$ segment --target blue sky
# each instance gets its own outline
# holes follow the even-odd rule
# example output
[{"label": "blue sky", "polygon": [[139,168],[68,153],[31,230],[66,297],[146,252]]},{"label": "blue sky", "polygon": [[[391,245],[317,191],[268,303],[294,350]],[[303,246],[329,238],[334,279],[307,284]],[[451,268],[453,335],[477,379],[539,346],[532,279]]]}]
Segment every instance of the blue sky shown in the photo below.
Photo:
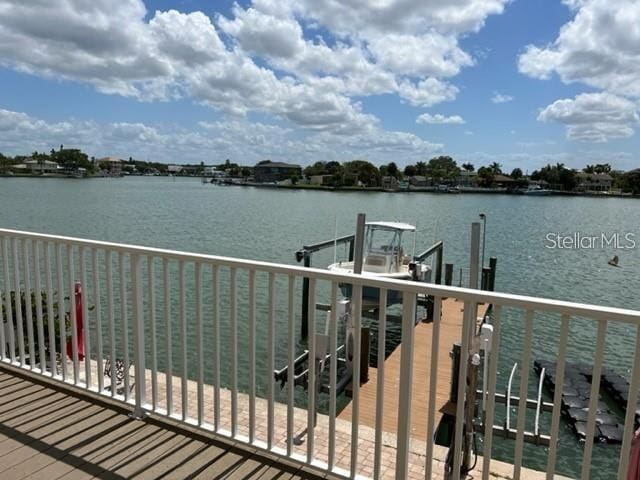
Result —
[{"label": "blue sky", "polygon": [[606,162],[622,170],[640,167],[638,134],[640,86],[640,3],[629,0],[550,0],[542,3],[523,0],[453,0],[449,2],[418,0],[359,1],[307,0],[198,1],[142,0],[51,1],[45,6],[14,0],[0,1],[0,153],[22,154],[64,145],[78,147],[97,157],[109,155],[180,163],[193,162],[219,163],[228,158],[246,165],[265,158],[306,164],[319,160],[367,158],[377,164],[394,161],[401,166],[444,153],[479,166],[497,160],[507,170],[517,167],[531,171],[547,163],[561,162],[574,167]]}]

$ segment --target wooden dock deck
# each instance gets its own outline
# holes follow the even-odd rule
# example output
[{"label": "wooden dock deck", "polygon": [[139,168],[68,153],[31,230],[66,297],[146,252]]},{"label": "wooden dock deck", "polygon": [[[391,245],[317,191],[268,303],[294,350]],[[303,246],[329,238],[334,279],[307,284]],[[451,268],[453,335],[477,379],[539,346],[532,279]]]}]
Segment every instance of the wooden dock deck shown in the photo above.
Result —
[{"label": "wooden dock deck", "polygon": [[139,422],[127,417],[127,410],[122,409],[8,372],[0,368],[0,478],[15,480],[21,479],[64,480],[89,479],[234,479],[289,480],[306,478],[321,479],[310,472],[278,459],[235,444],[212,439],[193,431],[149,418]]},{"label": "wooden dock deck", "polygon": [[[414,378],[412,389],[411,431],[413,437],[422,440],[426,439],[429,390],[429,384],[432,373],[430,362],[433,323],[418,323],[415,328],[415,344],[413,368]],[[442,312],[440,334],[440,346],[438,359],[436,403],[436,427],[442,417],[443,412],[450,410],[449,396],[451,381],[452,360],[450,354],[453,343],[461,340],[463,303],[452,299],[447,299],[442,302]],[[384,418],[383,427],[384,431],[395,434],[397,430],[398,399],[400,372],[400,364],[402,347],[400,344],[385,362],[384,400]],[[360,388],[360,400],[359,423],[375,428],[376,408],[377,369],[369,368],[369,381]],[[339,418],[351,421],[352,410],[350,404],[340,413]]]}]

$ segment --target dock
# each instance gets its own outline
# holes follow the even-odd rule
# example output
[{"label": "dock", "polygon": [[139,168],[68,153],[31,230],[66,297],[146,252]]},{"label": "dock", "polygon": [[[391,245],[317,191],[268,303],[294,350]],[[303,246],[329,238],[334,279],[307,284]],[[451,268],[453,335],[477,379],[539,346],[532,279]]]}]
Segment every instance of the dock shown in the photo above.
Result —
[{"label": "dock", "polygon": [[[442,310],[437,374],[436,411],[435,425],[438,425],[444,413],[455,414],[455,405],[449,402],[451,385],[452,361],[450,354],[453,343],[461,341],[463,302],[452,299],[442,300]],[[430,360],[433,328],[433,322],[419,322],[415,328],[415,346],[413,364],[414,379],[412,389],[411,436],[423,440],[426,436],[431,372]],[[384,404],[384,412],[383,431],[394,434],[397,432],[398,397],[402,345],[399,345],[385,361]],[[359,423],[375,428],[376,410],[377,369],[369,367],[369,381],[360,387],[360,400]],[[352,417],[352,409],[350,404],[339,413],[339,418],[350,422]]]}]

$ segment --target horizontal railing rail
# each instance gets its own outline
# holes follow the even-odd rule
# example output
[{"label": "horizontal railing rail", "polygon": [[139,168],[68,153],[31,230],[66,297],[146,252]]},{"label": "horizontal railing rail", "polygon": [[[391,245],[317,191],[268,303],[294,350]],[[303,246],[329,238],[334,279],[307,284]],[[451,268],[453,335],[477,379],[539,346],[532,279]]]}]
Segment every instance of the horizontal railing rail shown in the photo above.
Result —
[{"label": "horizontal railing rail", "polygon": [[413,293],[455,298],[465,301],[475,301],[479,303],[494,303],[509,307],[546,311],[550,313],[567,314],[592,318],[598,320],[611,320],[640,325],[640,311],[607,306],[593,305],[574,302],[521,295],[477,290],[468,288],[411,282],[406,280],[384,279],[365,272],[361,275],[341,273],[315,268],[306,268],[294,265],[287,265],[254,260],[246,260],[227,257],[116,243],[45,234],[39,234],[14,230],[0,229],[0,236],[5,236],[71,244],[80,247],[107,249],[117,252],[134,253],[145,255],[150,254],[169,259],[209,263],[221,266],[259,270],[276,274],[290,274],[298,276],[378,288],[396,289]]},{"label": "horizontal railing rail", "polygon": [[[556,385],[563,385],[569,325],[576,318],[591,320],[595,328],[595,350],[592,385],[581,476],[588,479],[591,466],[599,384],[603,372],[605,340],[609,324],[621,323],[635,327],[636,333],[618,476],[623,479],[628,463],[640,377],[640,311],[375,277],[332,272],[327,270],[12,230],[0,229],[0,287],[3,323],[0,332],[0,361],[131,404],[139,417],[150,411],[297,461],[319,470],[351,478],[357,475],[383,478],[385,465],[392,465],[393,478],[407,478],[411,465],[421,460],[425,478],[433,476],[437,375],[430,375],[425,437],[426,450],[417,455],[412,448],[412,394],[415,358],[423,353],[415,340],[416,306],[423,295],[434,298],[429,371],[437,372],[443,329],[441,318],[444,299],[455,299],[464,305],[459,338],[462,344],[457,399],[477,398],[476,390],[467,392],[467,375],[475,370],[471,358],[477,352],[476,323],[480,304],[491,304],[492,353],[485,357],[487,386],[482,427],[484,434],[482,476],[489,479],[496,405],[497,375],[505,310],[518,311],[517,321],[523,333],[520,387],[514,442],[514,478],[519,478],[523,467],[528,381],[532,360],[536,315],[554,314],[559,328]],[[377,331],[376,392],[373,437],[362,433],[361,413],[364,407],[360,380],[362,305],[373,290],[379,297],[373,315]],[[397,397],[398,412],[389,412],[385,404],[385,351],[389,338],[397,334],[402,344]],[[457,401],[451,478],[460,478],[469,410],[463,401]],[[556,388],[551,409],[547,474],[552,479],[556,466],[562,388]],[[338,386],[345,385],[345,376],[351,376],[351,425],[346,429],[338,417]],[[385,417],[396,419],[393,446],[383,438]],[[308,283],[307,318],[299,316],[300,289]],[[359,449],[361,441],[372,441],[373,459],[364,458]],[[392,310],[401,318],[396,334],[387,319]],[[310,338],[296,338],[297,326],[304,321]],[[349,285],[350,307],[344,307],[341,289]],[[398,306],[389,306],[389,297],[401,292]],[[285,384],[282,391],[276,388],[275,371]],[[290,376],[309,388],[299,390]],[[322,303],[331,306],[328,312],[315,308]],[[303,352],[308,366],[301,366],[299,359]]]}]

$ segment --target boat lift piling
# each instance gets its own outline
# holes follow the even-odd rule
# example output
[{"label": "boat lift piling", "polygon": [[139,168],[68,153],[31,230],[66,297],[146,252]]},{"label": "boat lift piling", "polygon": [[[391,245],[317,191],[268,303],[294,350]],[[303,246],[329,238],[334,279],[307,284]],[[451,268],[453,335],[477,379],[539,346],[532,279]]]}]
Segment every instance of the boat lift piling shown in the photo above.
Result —
[{"label": "boat lift piling", "polygon": [[[355,235],[351,234],[337,238],[309,245],[305,245],[295,253],[297,262],[304,261],[304,267],[309,268],[312,266],[312,257],[313,253],[331,247],[335,247],[339,244],[349,244],[348,257],[349,262],[354,260],[354,249]],[[301,338],[305,340],[308,336],[309,298],[309,279],[304,276],[302,288],[302,299],[301,312],[302,316],[301,331]]]}]

